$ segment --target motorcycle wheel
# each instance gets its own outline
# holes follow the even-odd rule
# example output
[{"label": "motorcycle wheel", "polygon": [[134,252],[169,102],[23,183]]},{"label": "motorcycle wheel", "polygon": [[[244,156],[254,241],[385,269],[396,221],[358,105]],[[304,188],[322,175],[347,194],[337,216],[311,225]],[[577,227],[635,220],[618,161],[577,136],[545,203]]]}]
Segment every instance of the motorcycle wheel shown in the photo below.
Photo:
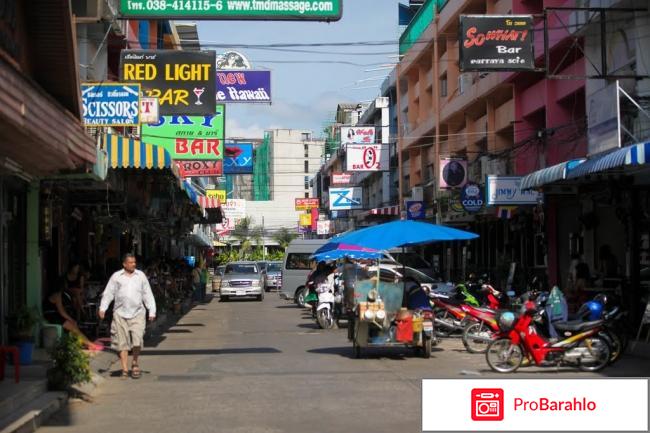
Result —
[{"label": "motorcycle wheel", "polygon": [[432,351],[432,338],[425,338],[421,353],[423,358],[428,359],[431,357]]},{"label": "motorcycle wheel", "polygon": [[580,358],[579,367],[582,371],[592,372],[601,370],[610,363],[611,351],[607,341],[601,337],[595,336],[582,340],[577,347],[587,349],[592,358],[587,362]]},{"label": "motorcycle wheel", "polygon": [[514,344],[507,338],[502,338],[493,341],[488,345],[486,353],[486,360],[491,369],[496,372],[503,373],[510,373],[516,371],[522,363],[524,358],[524,354],[521,346]]},{"label": "motorcycle wheel", "polygon": [[322,309],[318,311],[317,316],[317,321],[319,325],[322,329],[331,329],[334,327],[334,323],[335,323],[331,314],[327,309]]},{"label": "motorcycle wheel", "polygon": [[[436,322],[435,325],[435,332],[437,336],[445,338],[451,336],[451,331],[445,326],[441,324]],[[442,309],[439,309],[434,312],[435,318],[439,320],[444,321],[448,318],[448,314],[446,310]]]},{"label": "motorcycle wheel", "polygon": [[485,353],[487,350],[489,342],[483,341],[475,338],[493,338],[494,334],[483,322],[473,322],[475,323],[470,323],[464,328],[462,338],[463,343],[467,351],[471,353]]}]

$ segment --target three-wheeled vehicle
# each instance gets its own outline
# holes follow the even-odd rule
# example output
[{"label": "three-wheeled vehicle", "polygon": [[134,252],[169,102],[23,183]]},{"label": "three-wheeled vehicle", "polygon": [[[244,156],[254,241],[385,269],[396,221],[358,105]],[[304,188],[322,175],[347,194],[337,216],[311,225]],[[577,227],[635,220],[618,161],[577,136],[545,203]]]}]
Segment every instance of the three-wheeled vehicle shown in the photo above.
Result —
[{"label": "three-wheeled vehicle", "polygon": [[[389,280],[383,278],[378,266],[375,271],[349,261],[343,266],[344,298],[344,307],[348,314],[348,337],[353,345],[353,353],[356,358],[360,358],[365,347],[410,347],[427,359],[431,356],[432,347],[436,342],[433,314],[426,295],[414,281]],[[409,297],[418,295],[419,289],[425,300],[416,307],[409,301]]]}]

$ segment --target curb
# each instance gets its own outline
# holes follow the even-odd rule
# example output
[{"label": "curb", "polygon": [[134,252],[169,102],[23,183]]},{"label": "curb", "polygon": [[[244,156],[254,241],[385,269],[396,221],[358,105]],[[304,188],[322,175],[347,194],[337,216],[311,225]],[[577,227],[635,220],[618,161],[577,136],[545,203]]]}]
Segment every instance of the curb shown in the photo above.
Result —
[{"label": "curb", "polygon": [[68,401],[68,395],[64,392],[47,392],[31,402],[25,408],[26,412],[12,421],[0,431],[0,433],[32,433],[45,423],[50,417],[65,407]]}]

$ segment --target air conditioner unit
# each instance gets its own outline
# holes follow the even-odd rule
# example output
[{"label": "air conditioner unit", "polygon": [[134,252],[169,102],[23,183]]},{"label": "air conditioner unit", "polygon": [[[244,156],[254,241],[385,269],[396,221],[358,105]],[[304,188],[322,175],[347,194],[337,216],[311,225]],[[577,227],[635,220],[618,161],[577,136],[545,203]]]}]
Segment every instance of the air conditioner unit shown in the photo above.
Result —
[{"label": "air conditioner unit", "polygon": [[[96,23],[102,20],[110,22],[115,18],[119,10],[119,0],[72,0],[72,11],[75,16],[76,22],[81,24],[88,23]],[[121,30],[121,26],[118,25],[119,29]]]},{"label": "air conditioner unit", "polygon": [[501,176],[506,175],[506,160],[499,158],[491,158],[487,156],[480,157],[481,174],[481,178],[485,178],[485,176],[490,175],[496,175]]},{"label": "air conditioner unit", "polygon": [[419,186],[412,188],[412,200],[417,201],[421,201],[423,200],[424,192],[423,187]]}]

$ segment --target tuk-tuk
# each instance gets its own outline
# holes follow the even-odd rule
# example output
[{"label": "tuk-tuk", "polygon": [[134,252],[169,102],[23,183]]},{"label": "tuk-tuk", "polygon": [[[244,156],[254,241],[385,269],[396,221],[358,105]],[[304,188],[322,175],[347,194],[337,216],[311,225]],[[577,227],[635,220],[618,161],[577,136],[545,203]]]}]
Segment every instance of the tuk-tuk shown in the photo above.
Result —
[{"label": "tuk-tuk", "polygon": [[412,347],[425,358],[429,358],[435,341],[433,313],[428,301],[419,308],[408,309],[409,303],[406,298],[409,294],[422,289],[414,282],[382,278],[379,265],[375,270],[348,261],[343,268],[344,292],[344,307],[348,315],[348,339],[352,342],[354,358],[361,358],[363,348],[372,347]]}]

